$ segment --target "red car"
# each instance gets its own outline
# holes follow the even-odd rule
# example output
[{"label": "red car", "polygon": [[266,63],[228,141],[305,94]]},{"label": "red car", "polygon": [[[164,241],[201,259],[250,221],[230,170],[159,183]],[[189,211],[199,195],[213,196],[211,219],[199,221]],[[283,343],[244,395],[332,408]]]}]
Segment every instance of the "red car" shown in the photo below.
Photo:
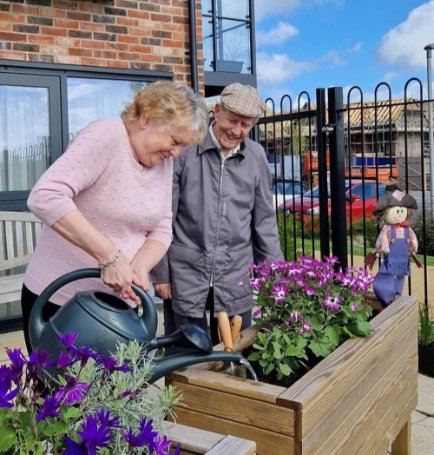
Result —
[{"label": "red car", "polygon": [[[377,196],[380,197],[385,194],[385,184],[372,181],[366,181],[352,179],[350,189],[349,181],[346,181],[345,191],[346,195],[346,209],[347,219],[350,219],[350,213],[352,221],[364,218],[374,218],[373,211],[377,204]],[[298,197],[279,206],[279,211],[283,211],[287,213],[295,213],[299,214],[302,212],[306,215],[319,215],[319,188],[315,187],[303,195],[303,197]],[[329,215],[331,214],[331,201],[329,197],[328,201]]]}]

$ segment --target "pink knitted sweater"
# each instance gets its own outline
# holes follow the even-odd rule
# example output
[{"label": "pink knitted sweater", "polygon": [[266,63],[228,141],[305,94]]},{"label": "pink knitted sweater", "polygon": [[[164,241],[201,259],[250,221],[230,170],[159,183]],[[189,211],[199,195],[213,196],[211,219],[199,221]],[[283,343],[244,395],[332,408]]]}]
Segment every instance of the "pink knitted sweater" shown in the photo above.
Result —
[{"label": "pink knitted sweater", "polygon": [[[130,262],[147,239],[157,240],[169,247],[172,234],[172,214],[171,210],[173,161],[171,157],[152,167],[144,167],[135,159],[127,131],[121,119],[104,119],[93,122],[82,130],[70,143],[65,153],[49,167],[33,188],[28,200],[28,208],[45,223],[26,273],[24,283],[32,293],[39,294],[53,280],[69,271],[89,267],[96,267],[96,261],[84,251],[65,240],[49,227],[62,217],[76,209],[80,210],[90,223],[111,240]],[[50,300],[55,303],[61,305],[77,292],[92,290],[111,291],[98,279],[88,279],[74,282],[62,288]]]}]

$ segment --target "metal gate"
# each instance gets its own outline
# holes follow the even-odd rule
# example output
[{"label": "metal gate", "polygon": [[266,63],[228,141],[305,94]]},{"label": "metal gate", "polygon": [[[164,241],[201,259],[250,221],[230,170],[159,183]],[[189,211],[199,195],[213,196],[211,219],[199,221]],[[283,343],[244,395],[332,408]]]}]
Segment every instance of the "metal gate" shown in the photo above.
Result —
[{"label": "metal gate", "polygon": [[[423,100],[423,86],[420,80],[413,78],[405,84],[403,97],[393,99],[390,87],[385,82],[376,86],[372,101],[364,101],[364,95],[360,87],[352,87],[344,97],[343,88],[317,89],[314,102],[307,92],[302,92],[294,102],[289,95],[284,95],[277,107],[273,99],[267,99],[267,114],[259,120],[256,135],[266,150],[274,182],[274,191],[283,190],[283,204],[277,204],[278,194],[274,195],[282,246],[286,259],[295,259],[301,255],[337,256],[341,267],[352,266],[373,249],[379,229],[372,211],[373,205],[384,192],[385,182],[393,178],[401,189],[414,195],[418,202],[418,239],[423,248],[419,258],[424,265],[423,274],[424,291],[420,298],[428,305],[428,287],[427,278],[429,257],[433,255],[429,250],[432,217],[429,194],[428,153],[429,138],[428,117],[429,101]],[[300,183],[309,191],[293,196]],[[410,277],[407,284],[410,295],[412,286]]]}]

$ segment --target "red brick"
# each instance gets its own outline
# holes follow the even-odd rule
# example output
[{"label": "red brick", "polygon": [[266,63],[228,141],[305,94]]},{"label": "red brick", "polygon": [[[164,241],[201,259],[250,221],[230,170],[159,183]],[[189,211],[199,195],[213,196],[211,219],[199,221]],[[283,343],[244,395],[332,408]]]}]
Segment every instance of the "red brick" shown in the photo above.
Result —
[{"label": "red brick", "polygon": [[94,49],[105,49],[106,47],[106,43],[101,41],[89,40],[81,40],[81,45],[83,48]]},{"label": "red brick", "polygon": [[15,33],[11,32],[0,32],[0,40],[18,42],[25,42],[26,40],[26,35],[24,34]]},{"label": "red brick", "polygon": [[55,42],[55,38],[51,36],[35,35],[29,35],[28,40],[29,43],[32,43],[44,45],[53,45]]},{"label": "red brick", "polygon": [[90,49],[71,48],[68,49],[68,54],[72,56],[79,56],[92,57],[93,55],[93,51]]},{"label": "red brick", "polygon": [[58,29],[45,27],[41,27],[41,34],[43,34],[53,36],[67,36],[67,29]]},{"label": "red brick", "polygon": [[107,60],[106,63],[107,66],[113,68],[129,68],[130,66],[129,62],[127,61],[111,60]]},{"label": "red brick", "polygon": [[59,27],[73,29],[78,29],[79,25],[79,22],[77,21],[65,19],[55,19],[54,22],[54,27]]}]

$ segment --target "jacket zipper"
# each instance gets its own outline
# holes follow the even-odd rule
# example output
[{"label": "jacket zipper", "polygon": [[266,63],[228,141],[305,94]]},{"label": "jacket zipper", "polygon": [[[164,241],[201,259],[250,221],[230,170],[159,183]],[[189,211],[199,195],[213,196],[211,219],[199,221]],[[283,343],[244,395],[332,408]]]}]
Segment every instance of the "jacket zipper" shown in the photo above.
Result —
[{"label": "jacket zipper", "polygon": [[220,166],[220,173],[219,186],[218,197],[217,220],[216,235],[215,237],[214,248],[212,266],[211,270],[210,283],[209,282],[210,287],[213,287],[214,281],[214,270],[215,264],[216,250],[218,243],[218,239],[220,224],[221,217],[220,215],[221,195],[222,183],[224,166],[225,162],[220,156],[221,163]]}]

